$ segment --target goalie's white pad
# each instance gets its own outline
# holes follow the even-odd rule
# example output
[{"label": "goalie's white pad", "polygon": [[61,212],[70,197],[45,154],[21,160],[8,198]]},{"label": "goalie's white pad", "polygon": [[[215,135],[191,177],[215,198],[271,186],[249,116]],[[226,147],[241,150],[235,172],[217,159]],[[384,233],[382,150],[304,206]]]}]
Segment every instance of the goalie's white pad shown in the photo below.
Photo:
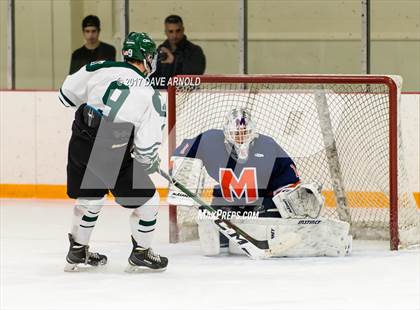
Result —
[{"label": "goalie's white pad", "polygon": [[301,183],[294,187],[288,186],[283,187],[272,199],[278,210],[282,218],[289,218],[300,219],[308,217],[313,218],[317,218],[319,215],[324,202],[324,198],[321,194],[321,186],[314,182],[312,183]]},{"label": "goalie's white pad", "polygon": [[[202,218],[198,217],[197,220],[200,243],[202,254],[206,256],[214,256],[220,254],[220,242],[219,231],[216,225],[208,218]],[[241,249],[237,250],[243,253]]]},{"label": "goalie's white pad", "polygon": [[[205,173],[202,160],[194,158],[173,156],[171,158],[172,163],[172,167],[171,176],[175,179],[181,183],[192,192],[200,197],[200,195],[203,189],[203,185],[205,180]],[[169,185],[168,202],[171,204],[183,206],[192,206],[196,204],[194,200],[188,196],[182,191],[172,184]]]},{"label": "goalie's white pad", "polygon": [[[351,254],[352,237],[349,233],[350,225],[345,222],[320,217],[317,219],[292,219],[270,218],[244,219],[232,219],[233,223],[258,240],[269,240],[270,247],[275,247],[278,243],[281,247],[278,256],[283,257],[304,257],[327,256],[343,256]],[[200,242],[203,254],[206,255],[215,255],[219,254],[219,240],[217,227],[208,219],[202,219],[197,223],[199,224]],[[235,243],[229,242],[229,252],[233,254],[244,254]]]}]

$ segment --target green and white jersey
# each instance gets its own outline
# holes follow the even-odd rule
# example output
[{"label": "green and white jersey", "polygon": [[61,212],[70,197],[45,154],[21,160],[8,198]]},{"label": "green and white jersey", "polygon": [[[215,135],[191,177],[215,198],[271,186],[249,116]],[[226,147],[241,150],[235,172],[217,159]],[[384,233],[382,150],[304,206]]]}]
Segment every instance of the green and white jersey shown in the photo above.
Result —
[{"label": "green and white jersey", "polygon": [[98,61],[87,65],[72,75],[67,76],[59,92],[59,99],[66,106],[77,107],[85,103],[97,109],[107,119],[116,123],[130,123],[134,125],[134,144],[135,148],[133,153],[138,160],[146,163],[151,159],[156,156],[156,152],[162,142],[162,131],[165,125],[166,115],[166,104],[158,91],[147,85],[145,77],[135,66],[125,62]]}]

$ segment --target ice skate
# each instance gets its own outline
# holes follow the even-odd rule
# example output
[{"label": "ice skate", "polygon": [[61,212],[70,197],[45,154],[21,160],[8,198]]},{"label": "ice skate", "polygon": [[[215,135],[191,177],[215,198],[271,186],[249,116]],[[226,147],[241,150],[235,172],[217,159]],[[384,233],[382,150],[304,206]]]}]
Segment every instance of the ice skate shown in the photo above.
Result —
[{"label": "ice skate", "polygon": [[167,258],[154,253],[151,248],[146,249],[139,246],[132,236],[133,249],[128,260],[129,263],[125,271],[129,273],[148,272],[160,272],[165,270],[168,263],[168,259]]},{"label": "ice skate", "polygon": [[80,244],[74,241],[73,236],[69,234],[70,247],[66,259],[67,263],[63,271],[70,272],[85,271],[93,269],[97,267],[106,265],[107,261],[107,256],[97,253],[89,252],[89,246]]}]

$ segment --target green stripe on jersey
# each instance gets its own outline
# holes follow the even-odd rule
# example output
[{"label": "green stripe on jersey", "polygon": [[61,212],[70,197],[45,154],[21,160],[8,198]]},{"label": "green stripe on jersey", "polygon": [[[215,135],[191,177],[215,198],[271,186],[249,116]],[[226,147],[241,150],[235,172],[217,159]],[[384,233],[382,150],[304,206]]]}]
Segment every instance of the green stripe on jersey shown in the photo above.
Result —
[{"label": "green stripe on jersey", "polygon": [[131,69],[138,73],[141,77],[146,78],[146,77],[138,68],[131,64],[127,62],[123,62],[105,61],[96,61],[90,63],[86,65],[86,71],[91,72],[104,68],[112,68],[119,67]]},{"label": "green stripe on jersey", "polygon": [[161,143],[159,142],[154,143],[152,146],[145,148],[141,148],[137,147],[135,148],[139,151],[147,151],[159,145],[161,145]]}]

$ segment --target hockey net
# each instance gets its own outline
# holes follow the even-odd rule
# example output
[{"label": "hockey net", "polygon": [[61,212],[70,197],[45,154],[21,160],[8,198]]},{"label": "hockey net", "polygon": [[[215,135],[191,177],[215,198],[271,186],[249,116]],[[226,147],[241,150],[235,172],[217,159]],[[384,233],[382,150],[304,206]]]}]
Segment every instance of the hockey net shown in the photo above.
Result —
[{"label": "hockey net", "polygon": [[[197,77],[180,77],[177,85],[168,88],[169,155],[184,138],[191,138],[209,129],[222,129],[225,115],[235,107],[245,107],[250,111],[259,133],[272,137],[294,159],[302,180],[322,182],[325,201],[322,216],[349,221],[354,239],[390,239],[391,249],[419,243],[420,234],[419,213],[413,195],[409,190],[397,113],[402,82],[399,76],[348,76],[316,75],[302,76],[297,75],[249,76],[200,76],[198,87],[186,83]],[[192,207],[170,206],[170,241],[174,242],[197,239],[196,212]],[[215,181],[207,177],[206,188],[211,188]]]}]

